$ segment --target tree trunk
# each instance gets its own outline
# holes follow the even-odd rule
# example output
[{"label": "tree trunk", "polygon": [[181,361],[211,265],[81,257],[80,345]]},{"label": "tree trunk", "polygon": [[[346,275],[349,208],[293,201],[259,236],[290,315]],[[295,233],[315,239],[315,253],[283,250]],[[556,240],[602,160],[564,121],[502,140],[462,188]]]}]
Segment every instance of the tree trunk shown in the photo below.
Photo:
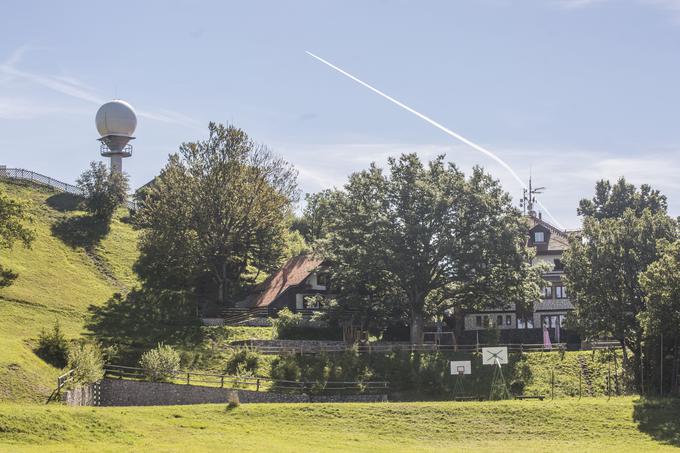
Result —
[{"label": "tree trunk", "polygon": [[226,262],[222,262],[219,269],[216,273],[217,277],[218,287],[217,297],[219,304],[223,306],[225,302],[226,285],[227,275],[227,266]]},{"label": "tree trunk", "polygon": [[414,308],[411,310],[410,323],[410,340],[411,344],[417,344],[419,345],[423,343],[424,317],[422,308],[418,309]]}]

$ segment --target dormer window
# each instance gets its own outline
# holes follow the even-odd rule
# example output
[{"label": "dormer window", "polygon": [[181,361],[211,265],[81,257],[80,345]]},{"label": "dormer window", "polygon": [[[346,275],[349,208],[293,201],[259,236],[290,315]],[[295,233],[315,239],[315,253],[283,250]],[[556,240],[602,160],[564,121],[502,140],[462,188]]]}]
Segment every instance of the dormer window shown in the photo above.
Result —
[{"label": "dormer window", "polygon": [[535,231],[534,234],[534,242],[537,243],[542,243],[545,241],[545,237],[544,232],[540,231]]}]

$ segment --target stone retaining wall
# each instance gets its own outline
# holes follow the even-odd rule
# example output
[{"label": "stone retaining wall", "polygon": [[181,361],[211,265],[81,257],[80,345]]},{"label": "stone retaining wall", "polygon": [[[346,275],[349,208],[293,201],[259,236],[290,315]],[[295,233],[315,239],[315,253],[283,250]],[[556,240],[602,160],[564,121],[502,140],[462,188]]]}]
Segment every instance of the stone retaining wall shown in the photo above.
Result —
[{"label": "stone retaining wall", "polygon": [[100,387],[98,382],[87,386],[79,387],[67,391],[62,395],[62,399],[68,406],[94,406],[100,404]]},{"label": "stone retaining wall", "polygon": [[63,400],[69,405],[96,405],[96,399],[87,396],[98,392],[98,406],[132,406],[177,405],[219,403],[227,403],[231,394],[236,392],[241,403],[296,403],[319,402],[387,402],[387,395],[322,395],[290,394],[209,387],[178,384],[127,380],[105,379],[98,383],[67,392]]}]

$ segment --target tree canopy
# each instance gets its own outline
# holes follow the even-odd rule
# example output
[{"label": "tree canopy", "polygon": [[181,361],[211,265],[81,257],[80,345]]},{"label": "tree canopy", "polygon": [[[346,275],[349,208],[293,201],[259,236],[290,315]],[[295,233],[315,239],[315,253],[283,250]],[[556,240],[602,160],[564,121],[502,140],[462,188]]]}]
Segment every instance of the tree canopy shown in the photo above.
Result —
[{"label": "tree canopy", "polygon": [[210,122],[208,139],[181,144],[179,153],[171,155],[166,166],[147,191],[137,217],[140,226],[144,228],[141,238],[141,256],[136,268],[145,284],[162,288],[191,289],[214,282],[216,299],[222,303],[235,296],[252,270],[272,271],[278,266],[285,251],[293,204],[297,199],[296,172],[291,165],[276,156],[265,146],[255,143],[243,130]]},{"label": "tree canopy", "polygon": [[[34,232],[26,226],[30,219],[26,209],[26,205],[16,200],[9,198],[0,187],[0,248],[11,248],[18,241],[22,243],[25,247],[29,247],[35,236]],[[11,285],[18,275],[10,269],[7,269],[0,266],[0,287],[5,287]]]},{"label": "tree canopy", "polygon": [[367,316],[378,313],[401,317],[409,321],[412,343],[422,343],[424,317],[431,307],[456,307],[475,308],[528,303],[539,297],[538,271],[530,266],[530,253],[526,246],[527,223],[496,180],[476,166],[468,179],[454,164],[445,164],[443,155],[424,165],[415,153],[388,160],[389,173],[385,173],[373,163],[369,169],[351,175],[343,190],[326,195],[331,206],[327,237],[324,246],[332,262],[332,282],[339,293],[338,304],[361,311]]},{"label": "tree canopy", "polygon": [[78,187],[82,190],[85,198],[85,208],[95,219],[108,224],[110,221],[116,209],[126,201],[129,188],[127,177],[122,173],[109,170],[104,162],[93,162],[90,163],[90,168],[81,174],[77,182]]},{"label": "tree canopy", "polygon": [[[674,241],[678,234],[678,223],[667,215],[665,197],[645,184],[639,190],[621,178],[615,186],[605,181],[597,182],[595,199],[581,201],[579,214],[584,216],[583,227],[579,233],[572,236],[569,249],[565,252],[564,259],[568,287],[575,307],[574,319],[581,330],[588,337],[612,336],[620,342],[624,349],[624,360],[628,366],[628,351],[632,352],[639,361],[642,357],[645,332],[640,321],[647,310],[645,289],[641,283],[640,278],[650,265],[660,258],[660,241]],[[638,367],[633,367],[636,385],[640,386],[642,370]]]}]

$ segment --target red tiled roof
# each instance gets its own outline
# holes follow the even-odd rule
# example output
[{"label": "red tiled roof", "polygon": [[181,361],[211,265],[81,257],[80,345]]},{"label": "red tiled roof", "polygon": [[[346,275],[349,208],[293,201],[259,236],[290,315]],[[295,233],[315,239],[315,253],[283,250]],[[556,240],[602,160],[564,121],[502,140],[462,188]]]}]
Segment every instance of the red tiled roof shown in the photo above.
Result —
[{"label": "red tiled roof", "polygon": [[290,287],[301,284],[315,269],[321,265],[324,260],[310,255],[302,254],[289,260],[283,267],[260,284],[257,289],[258,293],[250,297],[249,306],[254,307],[265,307],[269,305],[273,302]]}]

